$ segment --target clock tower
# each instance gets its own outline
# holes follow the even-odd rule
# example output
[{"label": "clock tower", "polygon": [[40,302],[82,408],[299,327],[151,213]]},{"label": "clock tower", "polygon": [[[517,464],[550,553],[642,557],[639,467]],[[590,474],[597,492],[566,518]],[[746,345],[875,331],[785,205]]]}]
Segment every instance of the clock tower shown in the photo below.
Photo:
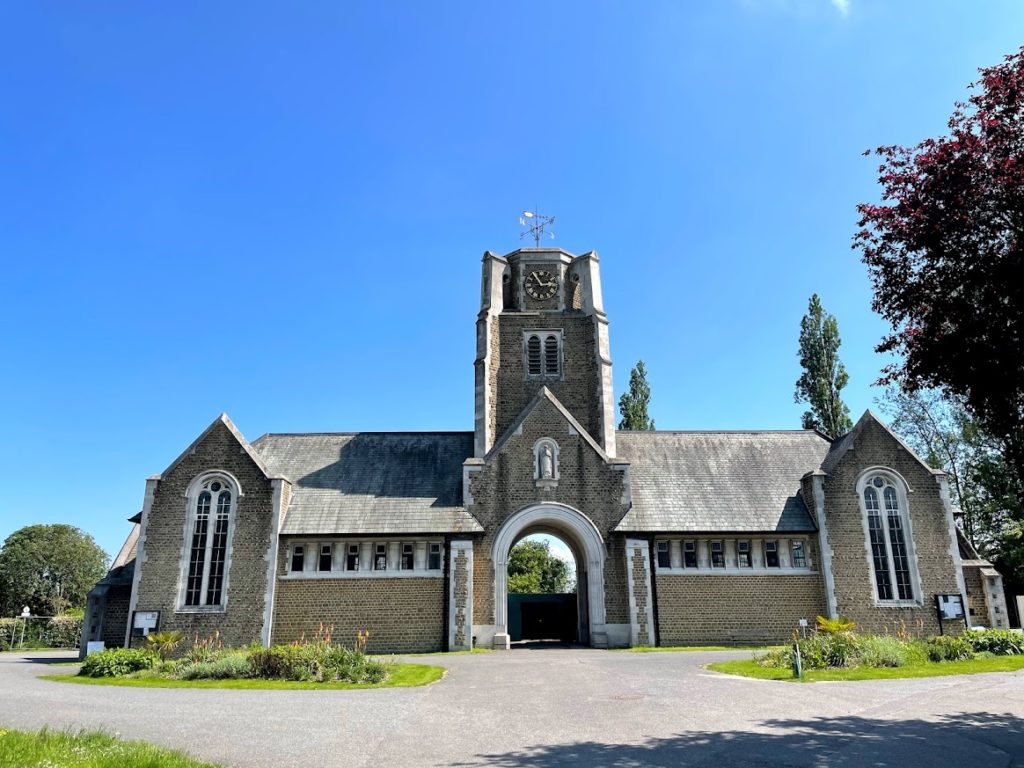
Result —
[{"label": "clock tower", "polygon": [[477,351],[475,363],[475,456],[482,459],[542,387],[546,387],[611,457],[615,455],[615,423],[607,319],[603,310],[598,255],[593,251],[577,256],[560,249],[526,248],[501,256],[488,252],[483,255],[481,308],[477,321]]}]

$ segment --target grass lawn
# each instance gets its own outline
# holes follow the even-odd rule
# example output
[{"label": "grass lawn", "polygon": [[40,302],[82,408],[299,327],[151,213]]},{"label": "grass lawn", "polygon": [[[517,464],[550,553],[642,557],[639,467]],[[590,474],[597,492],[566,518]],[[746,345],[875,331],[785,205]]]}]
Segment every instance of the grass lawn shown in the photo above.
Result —
[{"label": "grass lawn", "polygon": [[[805,670],[802,682],[833,681],[847,681],[910,678],[973,674],[991,672],[1009,672],[1024,669],[1024,655],[1016,655],[960,661],[935,662],[891,668],[858,667],[847,669]],[[724,673],[760,679],[799,682],[794,678],[791,670],[761,667],[754,660],[736,660],[707,664],[708,669]]]},{"label": "grass lawn", "polygon": [[707,651],[754,651],[763,652],[771,649],[769,647],[759,646],[737,646],[707,645],[705,646],[661,646],[657,647],[647,646],[641,646],[616,649],[612,649],[620,652],[643,653],[668,652]]},{"label": "grass lawn", "polygon": [[397,667],[388,680],[382,683],[310,682],[279,680],[247,679],[201,680],[183,680],[169,679],[152,676],[132,677],[108,677],[96,678],[64,674],[39,676],[39,679],[85,685],[161,688],[267,689],[276,690],[340,690],[391,687],[415,687],[430,684],[442,678],[446,671],[443,667],[419,664],[402,664]]},{"label": "grass lawn", "polygon": [[32,733],[0,728],[0,768],[120,768],[217,768],[211,764],[194,761],[182,753],[161,748],[140,741],[120,741],[102,733],[92,732],[71,733],[46,730]]}]

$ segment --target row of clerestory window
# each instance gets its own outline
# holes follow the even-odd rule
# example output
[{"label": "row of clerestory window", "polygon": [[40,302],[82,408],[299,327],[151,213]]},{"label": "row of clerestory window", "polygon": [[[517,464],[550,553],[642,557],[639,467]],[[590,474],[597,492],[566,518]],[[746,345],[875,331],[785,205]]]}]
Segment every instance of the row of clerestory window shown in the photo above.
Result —
[{"label": "row of clerestory window", "polygon": [[[312,572],[328,573],[334,572],[385,571],[411,571],[418,570],[439,571],[442,567],[442,544],[438,542],[322,542],[318,543],[296,543],[291,546],[289,561],[289,572],[294,574]],[[423,555],[417,558],[417,547]],[[389,558],[389,546],[393,553]]]},{"label": "row of clerestory window", "polygon": [[782,568],[805,569],[809,568],[805,541],[801,539],[789,539],[787,551],[785,540],[772,539],[753,541],[749,539],[729,540],[720,539],[704,540],[660,540],[656,542],[657,565],[659,569],[728,569],[735,568],[742,569],[757,568],[778,569]]}]

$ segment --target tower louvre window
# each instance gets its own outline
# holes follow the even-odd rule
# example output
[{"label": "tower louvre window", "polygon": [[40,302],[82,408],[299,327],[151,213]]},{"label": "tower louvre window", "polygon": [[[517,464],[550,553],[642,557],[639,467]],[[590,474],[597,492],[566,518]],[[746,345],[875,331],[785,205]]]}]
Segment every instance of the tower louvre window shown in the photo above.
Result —
[{"label": "tower louvre window", "polygon": [[524,367],[527,378],[559,378],[562,374],[562,352],[563,334],[561,329],[553,330],[532,330],[524,333]]},{"label": "tower louvre window", "polygon": [[545,338],[544,349],[544,371],[546,375],[555,376],[559,375],[559,359],[558,338],[555,334],[550,334]]},{"label": "tower louvre window", "polygon": [[530,335],[527,341],[527,365],[529,375],[538,376],[542,374],[541,362],[541,340],[539,336],[535,335]]}]

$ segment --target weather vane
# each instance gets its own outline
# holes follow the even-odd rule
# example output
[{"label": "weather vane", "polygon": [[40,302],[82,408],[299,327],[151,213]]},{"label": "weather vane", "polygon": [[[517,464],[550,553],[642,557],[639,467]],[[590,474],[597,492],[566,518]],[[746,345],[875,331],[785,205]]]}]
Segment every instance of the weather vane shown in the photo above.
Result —
[{"label": "weather vane", "polygon": [[[539,247],[540,242],[545,232],[545,228],[553,224],[555,217],[551,216],[544,216],[535,211],[523,211],[518,222],[525,228],[520,234],[520,240],[529,235],[534,239],[536,247]],[[547,233],[552,240],[555,236],[553,231],[548,230]]]}]

